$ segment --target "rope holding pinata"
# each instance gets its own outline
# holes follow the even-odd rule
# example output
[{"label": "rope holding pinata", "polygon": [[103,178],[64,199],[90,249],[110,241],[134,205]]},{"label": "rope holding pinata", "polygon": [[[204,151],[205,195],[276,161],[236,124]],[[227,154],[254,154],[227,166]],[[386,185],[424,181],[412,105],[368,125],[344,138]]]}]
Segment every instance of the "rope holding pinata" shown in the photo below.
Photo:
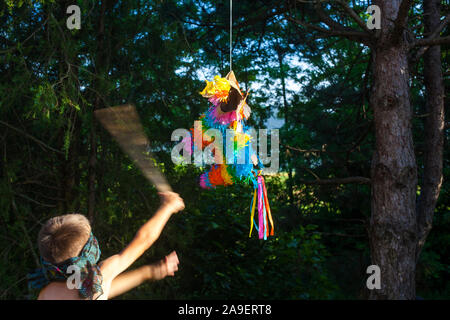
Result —
[{"label": "rope holding pinata", "polygon": [[[212,81],[206,81],[206,86],[200,93],[203,97],[207,98],[211,104],[207,112],[200,117],[201,125],[201,144],[192,144],[192,136],[196,136],[193,128],[191,128],[191,135],[184,138],[184,149],[191,155],[198,146],[203,150],[214,141],[208,134],[208,129],[219,129],[222,134],[222,139],[225,139],[227,130],[233,130],[233,157],[231,163],[229,158],[225,159],[222,151],[214,149],[214,153],[221,152],[221,154],[214,154],[215,158],[221,159],[220,163],[212,165],[210,169],[200,176],[200,186],[205,189],[210,189],[219,186],[228,186],[237,182],[252,183],[254,189],[250,209],[251,215],[249,236],[251,238],[253,227],[257,230],[259,239],[266,239],[274,234],[274,227],[264,179],[262,172],[263,166],[252,145],[252,138],[244,122],[250,117],[251,110],[246,101],[248,93],[244,95],[241,91],[232,68],[232,0],[230,0],[230,71],[225,78],[216,75]],[[245,156],[245,161],[238,161],[238,155],[242,155],[242,150]],[[258,210],[258,224],[256,224],[255,217],[256,206]],[[223,146],[228,144],[224,141]]]}]

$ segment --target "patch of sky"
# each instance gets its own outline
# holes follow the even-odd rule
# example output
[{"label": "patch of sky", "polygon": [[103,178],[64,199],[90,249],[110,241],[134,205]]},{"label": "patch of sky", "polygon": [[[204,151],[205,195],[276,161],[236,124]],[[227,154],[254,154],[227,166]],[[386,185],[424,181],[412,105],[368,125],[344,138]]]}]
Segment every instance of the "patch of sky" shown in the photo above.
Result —
[{"label": "patch of sky", "polygon": [[147,32],[141,32],[136,34],[133,40],[134,43],[140,40],[144,39],[144,38],[149,36],[149,33]]},{"label": "patch of sky", "polygon": [[[252,68],[260,71],[255,80],[248,84],[252,95],[259,96],[257,95],[271,96],[266,106],[272,108],[271,116],[266,120],[265,125],[267,129],[280,129],[284,124],[284,119],[279,118],[277,115],[279,112],[277,105],[279,105],[282,98],[281,94],[277,95],[272,94],[275,92],[281,92],[281,79],[272,79],[272,81],[268,81],[268,76],[264,70],[267,66],[276,69],[279,64],[275,56],[268,61],[264,61],[257,56],[252,63]],[[302,85],[301,81],[308,76],[303,70],[310,70],[314,67],[302,60],[300,54],[287,54],[284,59],[284,63],[288,65],[291,70],[295,69],[299,71],[293,75],[293,73],[287,74],[285,79],[286,89],[286,98],[289,104],[292,100],[294,95],[298,95],[302,89]],[[202,80],[207,80],[211,81],[215,75],[219,74],[219,67],[215,66],[204,66],[197,69],[195,73],[197,79]],[[181,58],[182,64],[175,72],[178,75],[182,76],[189,70],[189,66],[185,65],[194,62],[195,57],[191,55]],[[271,44],[267,41],[262,41],[261,46],[265,48],[270,48]],[[201,49],[193,55],[202,55],[203,51]]]}]

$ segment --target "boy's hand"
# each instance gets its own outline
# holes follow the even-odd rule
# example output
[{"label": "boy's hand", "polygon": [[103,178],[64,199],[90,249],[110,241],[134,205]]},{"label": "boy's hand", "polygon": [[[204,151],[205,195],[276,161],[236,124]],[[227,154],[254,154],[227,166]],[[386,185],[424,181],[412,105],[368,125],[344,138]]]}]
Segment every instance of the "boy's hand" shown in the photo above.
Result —
[{"label": "boy's hand", "polygon": [[166,277],[167,276],[174,276],[174,274],[178,269],[179,260],[175,251],[171,253],[163,259],[156,263],[152,273],[151,278],[153,280],[160,280]]},{"label": "boy's hand", "polygon": [[172,192],[159,192],[159,194],[161,198],[161,207],[164,207],[168,209],[173,213],[175,213],[184,209],[185,207],[183,199],[176,193]]}]

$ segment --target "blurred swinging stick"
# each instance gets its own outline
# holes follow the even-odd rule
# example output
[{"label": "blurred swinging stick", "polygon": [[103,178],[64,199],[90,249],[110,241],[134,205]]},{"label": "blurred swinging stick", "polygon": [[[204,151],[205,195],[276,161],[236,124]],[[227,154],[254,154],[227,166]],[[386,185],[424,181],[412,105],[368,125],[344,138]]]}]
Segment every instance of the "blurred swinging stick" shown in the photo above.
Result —
[{"label": "blurred swinging stick", "polygon": [[159,192],[173,191],[167,181],[158,168],[154,165],[153,157],[149,149],[150,144],[145,134],[137,112],[132,104],[113,107],[96,110],[95,115],[100,122],[110,133],[117,141],[124,152],[129,155],[134,162],[141,170],[146,178],[151,181]]}]

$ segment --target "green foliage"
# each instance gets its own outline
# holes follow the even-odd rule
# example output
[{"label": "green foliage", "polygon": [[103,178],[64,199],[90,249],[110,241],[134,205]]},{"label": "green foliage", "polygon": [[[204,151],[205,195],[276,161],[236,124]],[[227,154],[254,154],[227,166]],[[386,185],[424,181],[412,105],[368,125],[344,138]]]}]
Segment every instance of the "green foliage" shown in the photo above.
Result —
[{"label": "green foliage", "polygon": [[[173,249],[177,250],[181,263],[178,273],[174,279],[167,279],[160,283],[151,283],[122,297],[135,299],[150,298],[159,299],[168,297],[178,299],[228,299],[232,298],[245,299],[327,299],[334,298],[336,287],[330,280],[325,264],[328,254],[314,225],[299,226],[289,233],[281,227],[277,229],[276,236],[264,242],[257,239],[254,230],[252,239],[248,237],[248,209],[250,202],[251,190],[243,186],[236,186],[236,190],[231,191],[227,188],[222,188],[209,192],[180,192],[187,204],[186,210],[175,216],[149,255],[161,256]],[[135,215],[130,221],[121,225],[127,225],[137,219]],[[274,211],[279,212],[277,204],[273,201]],[[268,189],[272,190],[272,183],[268,183]],[[193,173],[185,173],[192,178]],[[111,230],[115,230],[115,226],[111,226]]]}]

